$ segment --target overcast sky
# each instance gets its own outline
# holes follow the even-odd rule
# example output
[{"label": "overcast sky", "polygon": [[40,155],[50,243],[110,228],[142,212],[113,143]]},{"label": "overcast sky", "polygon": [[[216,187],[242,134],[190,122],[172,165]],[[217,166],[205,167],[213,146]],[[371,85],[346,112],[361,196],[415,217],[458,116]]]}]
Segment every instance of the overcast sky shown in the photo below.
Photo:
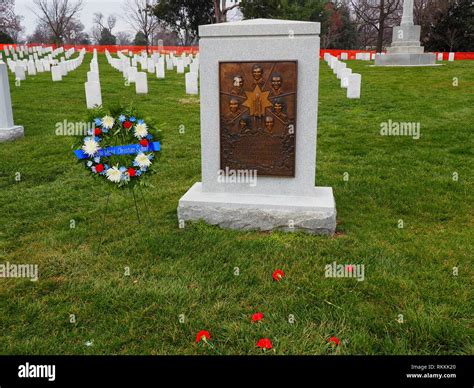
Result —
[{"label": "overcast sky", "polygon": [[[133,32],[127,22],[121,18],[124,0],[84,0],[84,6],[79,18],[84,25],[87,33],[92,29],[92,20],[94,13],[101,12],[107,17],[109,15],[113,13],[117,16],[117,25],[114,30],[114,32],[123,31]],[[32,0],[16,0],[16,13],[24,17],[22,24],[25,28],[25,34],[28,35],[33,33],[37,23],[37,18],[34,12],[30,10],[34,6]]]},{"label": "overcast sky", "polygon": [[[84,25],[86,32],[90,32],[92,28],[92,20],[94,13],[101,12],[105,15],[105,17],[113,13],[117,16],[117,24],[114,30],[114,34],[120,31],[126,31],[134,34],[133,30],[121,16],[123,13],[123,5],[126,0],[84,0],[84,6],[79,18]],[[33,33],[37,23],[37,18],[35,14],[31,9],[34,6],[32,0],[16,0],[16,13],[24,17],[22,24],[25,28],[25,35],[29,35]],[[240,11],[233,10],[229,15],[229,21],[239,17]]]}]

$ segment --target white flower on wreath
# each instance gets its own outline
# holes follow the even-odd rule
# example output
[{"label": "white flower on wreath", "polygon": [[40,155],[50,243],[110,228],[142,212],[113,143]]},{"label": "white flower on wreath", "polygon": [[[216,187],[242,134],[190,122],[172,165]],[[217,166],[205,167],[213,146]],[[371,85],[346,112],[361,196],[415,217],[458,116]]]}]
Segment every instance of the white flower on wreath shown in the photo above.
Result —
[{"label": "white flower on wreath", "polygon": [[135,131],[134,136],[138,138],[139,139],[146,137],[148,134],[148,129],[147,124],[143,123],[141,124],[137,124],[135,127]]},{"label": "white flower on wreath", "polygon": [[148,156],[143,153],[141,153],[136,156],[135,161],[140,168],[148,168],[152,163]]},{"label": "white flower on wreath", "polygon": [[87,138],[86,140],[85,138],[84,144],[82,148],[83,152],[89,156],[92,156],[96,154],[100,149],[98,142],[97,142],[92,138]]},{"label": "white flower on wreath", "polygon": [[103,117],[102,120],[102,124],[103,128],[110,129],[114,126],[115,122],[115,120],[113,117],[106,115],[108,116]]},{"label": "white flower on wreath", "polygon": [[111,167],[113,168],[109,168],[106,172],[107,179],[108,179],[112,182],[116,183],[120,183],[122,176],[122,172],[116,167]]}]

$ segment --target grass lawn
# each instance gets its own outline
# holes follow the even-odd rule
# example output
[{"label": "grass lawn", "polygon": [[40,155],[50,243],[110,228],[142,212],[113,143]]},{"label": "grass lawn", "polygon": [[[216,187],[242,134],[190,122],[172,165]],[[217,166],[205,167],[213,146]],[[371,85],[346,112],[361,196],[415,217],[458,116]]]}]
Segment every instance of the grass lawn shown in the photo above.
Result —
[{"label": "grass lawn", "polygon": [[[145,189],[149,211],[141,204],[142,211],[150,215],[152,223],[137,224],[132,198],[127,192],[113,191],[104,227],[102,221],[109,185],[92,179],[82,165],[77,164],[71,149],[74,138],[55,135],[55,124],[64,120],[82,121],[85,115],[84,81],[92,55],[87,55],[82,66],[59,83],[52,83],[49,72],[29,79],[16,88],[11,75],[15,123],[25,127],[25,139],[0,145],[0,263],[39,264],[39,282],[23,279],[0,279],[0,354],[262,354],[255,344],[259,338],[270,337],[275,350],[266,354],[472,354],[474,204],[473,164],[474,62],[461,61],[430,68],[375,68],[354,60],[348,65],[363,76],[362,100],[348,100],[326,63],[321,63],[318,136],[317,185],[334,187],[338,213],[337,235],[333,238],[296,234],[228,231],[197,222],[179,230],[176,213],[179,198],[200,178],[200,138],[199,99],[185,95],[184,76],[169,72],[165,81],[149,77],[149,95],[137,96],[133,87],[125,87],[120,73],[108,65],[103,55],[99,56],[103,101],[108,104],[133,102],[140,111],[154,119],[165,135],[158,173],[151,180],[155,187]],[[380,124],[391,120],[395,122],[420,122],[422,138],[380,136]],[[325,278],[325,266],[335,261],[341,264],[365,264],[365,280]],[[214,349],[194,342],[197,331],[210,330]],[[328,350],[327,339],[335,335],[343,341],[336,350]],[[279,283],[272,281],[272,271],[281,267],[287,276]],[[260,311],[266,316],[261,323],[251,324],[251,314]],[[459,79],[459,86],[453,87],[453,76]],[[76,228],[70,229],[70,220],[75,220]],[[130,267],[130,276],[125,276],[125,267]]]}]

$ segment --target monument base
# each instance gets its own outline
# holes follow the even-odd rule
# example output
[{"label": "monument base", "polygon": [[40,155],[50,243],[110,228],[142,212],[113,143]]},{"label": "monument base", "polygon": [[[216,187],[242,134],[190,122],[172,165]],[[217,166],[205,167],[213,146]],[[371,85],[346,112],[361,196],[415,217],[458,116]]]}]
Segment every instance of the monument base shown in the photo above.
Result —
[{"label": "monument base", "polygon": [[375,59],[375,66],[434,66],[436,65],[436,55],[427,53],[425,54],[400,53],[400,54],[377,55]]},{"label": "monument base", "polygon": [[184,221],[195,221],[202,220],[211,225],[217,225],[223,228],[245,230],[259,230],[264,231],[277,230],[289,232],[298,231],[303,231],[314,234],[333,235],[336,228],[336,208],[332,188],[328,187],[314,187],[314,196],[290,196],[220,193],[210,193],[202,191],[202,183],[198,182],[180,199],[178,209],[178,219]]},{"label": "monument base", "polygon": [[24,128],[21,126],[14,126],[10,128],[0,128],[0,142],[3,142],[12,141],[18,138],[20,138],[24,136]]}]

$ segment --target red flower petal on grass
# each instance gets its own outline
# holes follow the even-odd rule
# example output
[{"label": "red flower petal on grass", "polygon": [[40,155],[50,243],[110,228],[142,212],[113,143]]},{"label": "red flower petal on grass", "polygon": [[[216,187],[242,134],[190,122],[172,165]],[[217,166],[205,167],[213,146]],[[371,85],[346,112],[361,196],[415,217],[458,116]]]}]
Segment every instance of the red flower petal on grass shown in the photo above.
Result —
[{"label": "red flower petal on grass", "polygon": [[125,121],[123,124],[123,125],[126,129],[130,129],[133,125],[130,121]]},{"label": "red flower petal on grass", "polygon": [[128,171],[129,176],[131,177],[135,177],[136,175],[136,170],[133,168],[129,168]]},{"label": "red flower petal on grass", "polygon": [[210,333],[208,331],[202,330],[200,331],[199,331],[196,337],[196,343],[198,343],[202,340],[206,341],[206,340],[211,338]]},{"label": "red flower petal on grass", "polygon": [[257,342],[256,346],[262,349],[264,349],[268,350],[272,349],[272,344],[270,340],[271,339],[266,338],[262,338]]},{"label": "red flower petal on grass", "polygon": [[331,337],[328,339],[328,343],[333,344],[336,346],[338,346],[340,344],[340,340],[336,337]]},{"label": "red flower petal on grass", "polygon": [[252,315],[252,320],[253,322],[257,322],[263,319],[264,316],[263,313],[259,312]]},{"label": "red flower petal on grass", "polygon": [[103,164],[99,164],[95,166],[96,172],[99,173],[103,172],[104,170],[104,166]]},{"label": "red flower petal on grass", "polygon": [[149,145],[149,141],[147,139],[143,139],[140,141],[140,145],[144,147],[148,147]]},{"label": "red flower petal on grass", "polygon": [[99,128],[95,128],[94,132],[95,136],[98,136],[102,134],[102,130]]},{"label": "red flower petal on grass", "polygon": [[285,275],[283,271],[279,269],[278,269],[276,270],[275,270],[272,276],[275,281],[279,281],[285,277]]}]

